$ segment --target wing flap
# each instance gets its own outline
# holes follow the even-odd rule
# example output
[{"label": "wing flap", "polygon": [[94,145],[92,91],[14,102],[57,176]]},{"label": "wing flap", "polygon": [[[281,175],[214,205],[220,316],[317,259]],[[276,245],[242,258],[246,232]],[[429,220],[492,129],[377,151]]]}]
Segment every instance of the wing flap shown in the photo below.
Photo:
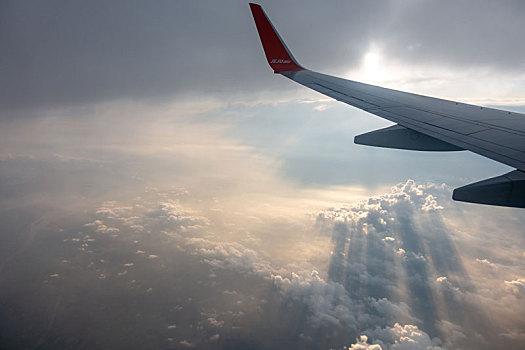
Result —
[{"label": "wing flap", "polygon": [[377,130],[356,136],[353,143],[371,146],[398,149],[424,151],[462,151],[463,149],[443,141],[404,127],[399,125],[396,125]]},{"label": "wing flap", "polygon": [[494,205],[512,207],[525,208],[525,173],[521,171],[516,170],[506,174],[478,182],[455,189],[453,193],[453,200],[482,204]]},{"label": "wing flap", "polygon": [[506,131],[495,129],[489,129],[487,128],[484,130],[476,133],[471,136],[481,140],[491,140],[491,142],[501,145],[520,152],[525,152],[525,136],[520,135]]},{"label": "wing flap", "polygon": [[430,125],[431,125],[464,135],[468,135],[485,130],[488,130],[488,127],[487,127],[473,123],[447,117],[441,117],[425,122]]}]

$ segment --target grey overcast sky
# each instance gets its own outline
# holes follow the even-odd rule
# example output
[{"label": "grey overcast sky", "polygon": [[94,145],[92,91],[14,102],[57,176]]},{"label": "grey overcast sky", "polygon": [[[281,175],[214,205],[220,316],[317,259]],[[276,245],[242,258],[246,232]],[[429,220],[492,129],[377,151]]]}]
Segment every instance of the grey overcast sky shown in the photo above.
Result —
[{"label": "grey overcast sky", "polygon": [[[283,84],[268,74],[246,1],[185,1],[116,1],[60,2],[2,1],[0,43],[3,49],[0,57],[2,86],[0,101],[2,109],[72,105],[82,103],[105,102],[117,99],[171,99],[182,96],[192,98],[196,94],[228,99],[257,96],[261,91],[300,89],[290,84]],[[525,49],[521,42],[525,29],[523,1],[452,1],[444,3],[433,1],[372,1],[293,2],[267,1],[262,3],[295,54],[305,66],[321,71],[340,75],[358,66],[366,52],[374,45],[386,57],[405,66],[433,66],[453,71],[471,70],[473,76],[487,74],[523,77]]]},{"label": "grey overcast sky", "polygon": [[[522,210],[452,202],[452,188],[509,171],[508,167],[467,152],[441,154],[369,148],[352,144],[354,135],[389,125],[386,121],[327,98],[273,74],[267,63],[246,1],[0,1],[0,348],[19,349],[137,348],[144,349],[398,349],[520,349],[525,339],[525,216]],[[523,112],[525,108],[525,1],[371,1],[268,1],[260,2],[301,65],[317,71],[398,89]]]}]

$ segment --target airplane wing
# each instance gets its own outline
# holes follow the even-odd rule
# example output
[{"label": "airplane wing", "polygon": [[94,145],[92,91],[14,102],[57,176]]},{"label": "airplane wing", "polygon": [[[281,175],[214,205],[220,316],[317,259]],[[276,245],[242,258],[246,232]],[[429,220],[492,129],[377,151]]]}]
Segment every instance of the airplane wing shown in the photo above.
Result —
[{"label": "airplane wing", "polygon": [[517,169],[506,174],[455,189],[453,195],[453,199],[466,202],[525,208],[525,115],[518,113],[483,107],[404,92],[335,77],[308,70],[301,66],[293,56],[259,4],[249,3],[268,63],[274,71],[298,83],[332,98],[394,122],[396,125],[356,136],[353,141],[358,144],[390,148],[426,151],[453,151],[468,150]]}]

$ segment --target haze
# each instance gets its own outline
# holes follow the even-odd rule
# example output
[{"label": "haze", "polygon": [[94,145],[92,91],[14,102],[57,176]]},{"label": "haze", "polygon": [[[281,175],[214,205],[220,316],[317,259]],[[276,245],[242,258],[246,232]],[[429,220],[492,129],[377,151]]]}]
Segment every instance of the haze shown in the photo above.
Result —
[{"label": "haze", "polygon": [[[520,349],[525,339],[525,217],[522,210],[452,202],[452,188],[507,172],[510,168],[468,152],[436,154],[370,148],[352,144],[354,135],[390,125],[382,119],[331,100],[273,74],[267,65],[246,1],[115,1],[63,2],[4,1],[0,2],[0,336],[0,349],[55,348],[267,349],[271,348],[338,349]],[[525,2],[427,1],[261,2],[301,65],[322,72],[412,92],[524,112],[525,108],[525,46]]]}]

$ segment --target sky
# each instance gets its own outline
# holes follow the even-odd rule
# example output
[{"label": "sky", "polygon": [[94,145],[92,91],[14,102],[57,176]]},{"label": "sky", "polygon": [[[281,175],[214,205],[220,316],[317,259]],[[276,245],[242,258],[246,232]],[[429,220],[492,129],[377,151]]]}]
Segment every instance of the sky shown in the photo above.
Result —
[{"label": "sky", "polygon": [[[31,348],[290,349],[519,349],[525,340],[525,217],[522,210],[455,202],[450,197],[454,188],[513,170],[507,166],[468,152],[433,153],[380,149],[352,144],[354,135],[391,125],[385,120],[330,99],[272,73],[265,60],[247,1],[137,1],[41,2],[0,0],[0,321],[0,348],[21,349]],[[525,47],[520,44],[525,33],[525,3],[521,1],[264,1],[260,3],[301,65],[316,71],[396,89],[520,112],[525,112]]]}]

